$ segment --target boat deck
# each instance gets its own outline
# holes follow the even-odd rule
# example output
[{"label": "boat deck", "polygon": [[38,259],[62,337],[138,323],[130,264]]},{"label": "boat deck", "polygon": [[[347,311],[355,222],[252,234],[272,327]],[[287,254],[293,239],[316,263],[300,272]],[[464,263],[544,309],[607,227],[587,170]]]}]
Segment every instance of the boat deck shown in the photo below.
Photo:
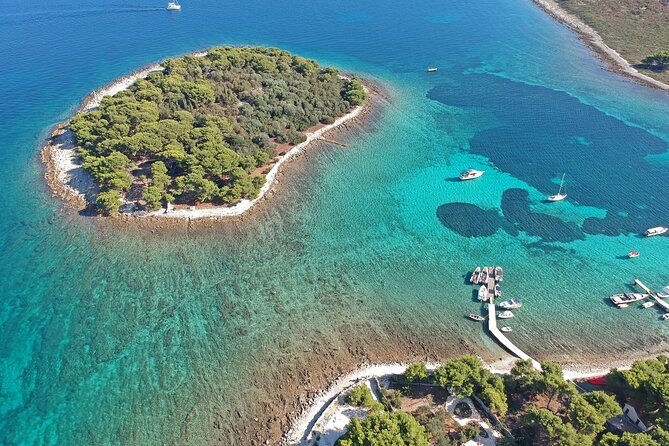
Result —
[{"label": "boat deck", "polygon": [[506,337],[497,327],[495,302],[494,304],[494,298],[491,298],[488,307],[488,327],[489,331],[497,341],[509,351],[522,360],[531,360],[533,367],[538,370],[541,370],[540,363],[532,358],[524,352]]},{"label": "boat deck", "polygon": [[644,284],[638,279],[635,279],[635,284],[641,288],[646,292],[653,298],[654,298],[656,302],[668,312],[669,312],[669,303],[668,303],[664,301],[654,292]]}]

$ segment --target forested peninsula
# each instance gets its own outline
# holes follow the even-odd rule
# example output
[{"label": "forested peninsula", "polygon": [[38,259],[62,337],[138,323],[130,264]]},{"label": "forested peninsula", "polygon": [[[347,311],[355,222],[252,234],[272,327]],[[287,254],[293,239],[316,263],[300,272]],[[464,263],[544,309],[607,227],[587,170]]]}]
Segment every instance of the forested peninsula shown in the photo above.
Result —
[{"label": "forested peninsula", "polygon": [[305,141],[307,132],[333,123],[337,118],[350,112],[365,101],[367,95],[360,78],[343,76],[337,69],[320,67],[318,63],[278,49],[259,47],[216,47],[201,55],[189,55],[164,61],[144,78],[135,80],[127,89],[103,98],[97,108],[77,114],[68,124],[82,168],[97,182],[96,211],[103,214],[116,214],[121,206],[130,204],[133,209],[156,210],[171,203],[193,205],[204,203],[229,207],[244,199],[255,199],[266,180],[265,176],[272,164],[292,146]]}]

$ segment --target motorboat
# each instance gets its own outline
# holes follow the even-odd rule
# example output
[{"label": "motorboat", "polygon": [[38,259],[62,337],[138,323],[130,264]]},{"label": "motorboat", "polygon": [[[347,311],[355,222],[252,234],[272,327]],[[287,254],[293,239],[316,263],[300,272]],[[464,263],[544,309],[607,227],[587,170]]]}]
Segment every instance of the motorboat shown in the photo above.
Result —
[{"label": "motorboat", "polygon": [[565,200],[564,199],[568,196],[562,192],[563,190],[563,186],[565,175],[565,174],[563,174],[560,184],[559,189],[557,194],[548,196],[548,200],[552,202]]},{"label": "motorboat", "polygon": [[473,169],[469,169],[459,174],[459,179],[463,181],[468,180],[469,180],[481,177],[485,172],[486,171],[481,171]]},{"label": "motorboat", "polygon": [[499,304],[500,307],[506,310],[517,309],[521,308],[523,305],[520,299],[521,298],[512,298]]},{"label": "motorboat", "polygon": [[662,315],[662,319],[666,321],[667,320],[669,320],[669,313],[664,313],[666,314]]},{"label": "motorboat", "polygon": [[439,69],[435,67],[428,67],[427,70],[427,72],[435,72]]},{"label": "motorboat", "polygon": [[628,252],[628,258],[634,258],[639,257],[640,253],[636,251],[632,250]]},{"label": "motorboat", "polygon": [[481,267],[477,267],[473,272],[470,278],[470,283],[472,283],[476,284],[479,282],[479,278],[481,273]]},{"label": "motorboat", "polygon": [[667,286],[665,286],[658,294],[659,297],[662,298],[668,298],[669,296],[669,285]]},{"label": "motorboat", "polygon": [[669,228],[665,227],[657,226],[659,227],[654,227],[647,230],[644,233],[645,236],[648,237],[661,235],[667,233],[669,230]]},{"label": "motorboat", "polygon": [[505,332],[512,332],[512,328],[507,326],[505,326],[500,328],[500,331]]},{"label": "motorboat", "polygon": [[181,6],[178,2],[178,0],[176,0],[168,2],[166,10],[181,10]]},{"label": "motorboat", "polygon": [[501,319],[506,319],[514,317],[514,314],[510,311],[506,311],[499,313],[498,316]]},{"label": "motorboat", "polygon": [[622,293],[609,296],[612,303],[618,306],[627,305],[627,304],[642,300],[650,296],[648,294],[634,293]]},{"label": "motorboat", "polygon": [[503,282],[504,278],[503,277],[503,271],[502,267],[498,266],[494,268],[495,280],[498,282]]},{"label": "motorboat", "polygon": [[483,267],[482,271],[479,277],[479,283],[487,283],[489,275],[489,272],[488,267]]},{"label": "motorboat", "polygon": [[468,318],[472,319],[472,320],[481,322],[482,321],[486,318],[480,315],[471,313],[471,314],[468,315]]},{"label": "motorboat", "polygon": [[488,298],[488,294],[487,287],[484,285],[482,285],[479,290],[478,295],[478,299],[481,301],[486,301]]},{"label": "motorboat", "polygon": [[654,306],[656,302],[650,301],[642,304],[642,307],[645,308],[650,308]]},{"label": "motorboat", "polygon": [[502,290],[500,285],[498,284],[496,284],[494,290],[494,296],[496,297],[500,297],[502,294]]}]

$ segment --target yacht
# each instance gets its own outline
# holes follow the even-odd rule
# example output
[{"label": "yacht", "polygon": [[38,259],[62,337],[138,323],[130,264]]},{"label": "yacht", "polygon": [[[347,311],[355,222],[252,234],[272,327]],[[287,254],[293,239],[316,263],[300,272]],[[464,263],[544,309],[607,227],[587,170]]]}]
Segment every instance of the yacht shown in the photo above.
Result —
[{"label": "yacht", "polygon": [[506,319],[514,317],[514,314],[510,311],[506,311],[499,313],[498,316],[501,319]]},{"label": "yacht", "polygon": [[639,252],[632,250],[628,253],[628,258],[635,258],[639,256],[640,254]]},{"label": "yacht", "polygon": [[512,332],[512,328],[507,326],[505,326],[500,328],[500,331],[505,332]]},{"label": "yacht", "polygon": [[648,294],[634,293],[621,293],[610,296],[611,302],[616,305],[621,307],[624,305],[626,306],[624,308],[629,304],[633,302],[640,301],[650,296]]},{"label": "yacht", "polygon": [[669,228],[665,227],[657,226],[659,227],[654,227],[649,229],[644,232],[644,235],[647,237],[655,236],[664,234],[669,231]]},{"label": "yacht", "polygon": [[517,309],[521,308],[523,305],[520,299],[521,298],[512,298],[499,304],[500,307],[506,310]]},{"label": "yacht", "polygon": [[181,10],[181,6],[178,2],[178,0],[176,0],[168,2],[166,10]]},{"label": "yacht", "polygon": [[468,180],[469,180],[481,177],[484,173],[486,171],[481,171],[473,169],[467,169],[469,170],[463,172],[459,175],[459,179],[463,181]]},{"label": "yacht", "polygon": [[503,271],[502,267],[498,266],[494,269],[495,276],[495,280],[498,282],[503,282],[504,278],[503,277]]},{"label": "yacht", "polygon": [[476,284],[479,282],[479,278],[481,273],[481,267],[477,267],[473,272],[470,278],[470,283]]},{"label": "yacht", "polygon": [[429,72],[435,72],[439,69],[435,67],[428,67],[427,70]]},{"label": "yacht", "polygon": [[480,321],[478,322],[485,320],[485,318],[484,317],[477,314],[473,314],[473,313],[468,315],[469,318],[476,321]]},{"label": "yacht", "polygon": [[553,202],[557,201],[561,201],[565,199],[567,196],[567,194],[563,194],[562,192],[565,175],[564,173],[563,175],[560,184],[559,189],[557,194],[549,196],[548,200]]},{"label": "yacht", "polygon": [[481,301],[486,301],[488,297],[487,294],[487,289],[486,285],[482,285],[479,290],[478,295],[478,299]]}]

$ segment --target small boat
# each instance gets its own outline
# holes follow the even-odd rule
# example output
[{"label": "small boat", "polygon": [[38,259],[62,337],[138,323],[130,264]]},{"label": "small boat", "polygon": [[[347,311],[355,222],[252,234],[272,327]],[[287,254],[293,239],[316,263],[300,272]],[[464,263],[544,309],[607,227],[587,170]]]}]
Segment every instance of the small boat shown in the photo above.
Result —
[{"label": "small boat", "polygon": [[665,286],[658,294],[659,297],[662,298],[668,298],[669,296],[669,285],[667,286]]},{"label": "small boat", "polygon": [[439,69],[435,67],[428,67],[427,70],[427,72],[435,72]]},{"label": "small boat", "polygon": [[563,175],[560,184],[559,189],[557,194],[549,196],[548,200],[552,202],[564,200],[567,196],[567,194],[563,194],[562,191],[565,175],[564,173]]},{"label": "small boat", "polygon": [[662,315],[662,319],[666,321],[667,320],[669,320],[669,313],[664,313],[666,314]]},{"label": "small boat", "polygon": [[628,258],[635,258],[639,256],[640,254],[639,252],[632,250],[628,253]]},{"label": "small boat", "polygon": [[506,319],[514,317],[514,314],[510,311],[505,311],[498,314],[498,317],[502,319]]},{"label": "small boat", "polygon": [[500,328],[500,331],[505,332],[512,332],[512,328],[507,326],[505,326]]},{"label": "small boat", "polygon": [[475,321],[480,321],[478,322],[485,320],[485,317],[481,316],[480,315],[471,313],[471,314],[468,315],[469,318]]},{"label": "small boat", "polygon": [[664,234],[669,231],[669,228],[665,227],[657,226],[659,227],[654,227],[649,229],[644,232],[644,235],[647,237],[656,236]]},{"label": "small boat", "polygon": [[176,0],[168,2],[166,10],[181,10],[181,6],[178,2],[178,0]]},{"label": "small boat", "polygon": [[478,295],[478,299],[481,301],[486,301],[488,297],[487,287],[484,285],[482,285],[479,290]]},{"label": "small boat", "polygon": [[642,307],[645,308],[650,308],[654,306],[656,302],[650,301],[642,304]]},{"label": "small boat", "polygon": [[494,296],[496,297],[500,297],[502,294],[501,286],[498,284],[496,284],[494,290]]},{"label": "small boat", "polygon": [[627,308],[630,306],[627,304],[621,304],[617,306],[619,307],[617,308],[623,308],[621,309]]},{"label": "small boat", "polygon": [[479,277],[479,283],[485,283],[488,281],[489,273],[488,267],[484,267]]},{"label": "small boat", "polygon": [[627,306],[627,304],[642,300],[650,296],[648,294],[634,293],[622,293],[620,294],[616,294],[609,297],[612,303],[621,307],[623,305]]},{"label": "small boat", "polygon": [[481,267],[477,267],[473,272],[470,278],[470,283],[476,284],[478,283],[481,272]]},{"label": "small boat", "polygon": [[495,275],[495,280],[498,282],[503,282],[503,271],[502,267],[498,266],[496,266],[494,271]]},{"label": "small boat", "polygon": [[606,385],[606,381],[605,376],[600,376],[598,377],[592,377],[587,379],[587,383],[594,385],[602,386]]},{"label": "small boat", "polygon": [[520,299],[521,298],[513,298],[499,304],[502,309],[508,310],[521,308],[523,305]]},{"label": "small boat", "polygon": [[459,174],[459,179],[463,181],[468,180],[469,180],[481,177],[485,172],[486,171],[481,171],[473,169],[469,169]]}]

